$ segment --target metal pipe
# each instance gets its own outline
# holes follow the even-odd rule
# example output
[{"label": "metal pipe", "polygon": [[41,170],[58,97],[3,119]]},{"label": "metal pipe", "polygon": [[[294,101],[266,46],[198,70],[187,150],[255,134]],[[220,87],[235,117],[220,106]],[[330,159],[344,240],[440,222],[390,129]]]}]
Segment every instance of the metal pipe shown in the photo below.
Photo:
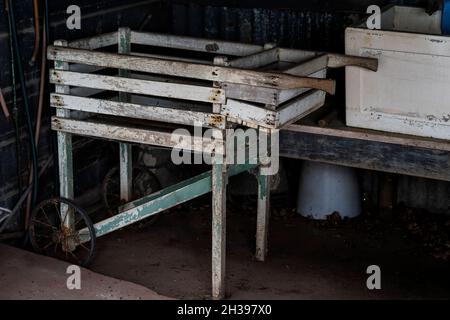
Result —
[{"label": "metal pipe", "polygon": [[[36,118],[35,137],[35,144],[37,149],[39,144],[41,124],[42,112],[43,108],[45,91],[46,69],[46,62],[47,64],[46,55],[46,45],[47,47],[46,38],[46,22],[44,18],[43,27],[42,49],[41,62],[40,87],[39,92],[39,97],[38,108]],[[26,212],[25,217],[25,230],[28,229],[30,213],[32,208],[32,196],[33,195],[29,194],[27,200]],[[31,166],[29,177],[29,184],[31,184],[33,180],[33,172],[34,168]]]},{"label": "metal pipe", "polygon": [[[11,20],[11,33],[13,41],[14,48],[14,52],[16,56],[16,60],[20,82],[26,116],[26,121],[30,144],[33,167],[37,168],[38,164],[37,153],[37,149],[35,144],[34,137],[33,127],[29,105],[29,98],[27,90],[24,71],[22,62],[21,57],[19,44],[17,34],[13,3],[12,0],[8,0],[8,13]],[[37,187],[38,179],[37,170],[34,170],[33,177],[33,203],[35,202],[37,193]]]},{"label": "metal pipe", "polygon": [[34,12],[34,21],[35,39],[33,52],[32,57],[30,63],[31,64],[33,65],[37,59],[38,53],[39,55],[40,38],[40,34],[39,15],[39,5],[38,0],[33,0]]}]

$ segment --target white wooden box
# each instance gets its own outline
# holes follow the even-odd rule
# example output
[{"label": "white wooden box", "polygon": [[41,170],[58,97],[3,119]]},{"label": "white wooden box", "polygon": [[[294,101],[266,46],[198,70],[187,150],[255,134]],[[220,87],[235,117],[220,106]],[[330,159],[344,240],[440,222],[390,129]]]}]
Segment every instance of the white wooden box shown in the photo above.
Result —
[{"label": "white wooden box", "polygon": [[450,139],[450,37],[440,35],[441,12],[439,11],[430,16],[422,8],[391,6],[382,12],[381,30],[368,30],[365,23],[346,29],[346,54],[379,58],[378,72],[371,72],[360,68],[346,67],[346,117],[347,125],[357,127],[429,137]]}]

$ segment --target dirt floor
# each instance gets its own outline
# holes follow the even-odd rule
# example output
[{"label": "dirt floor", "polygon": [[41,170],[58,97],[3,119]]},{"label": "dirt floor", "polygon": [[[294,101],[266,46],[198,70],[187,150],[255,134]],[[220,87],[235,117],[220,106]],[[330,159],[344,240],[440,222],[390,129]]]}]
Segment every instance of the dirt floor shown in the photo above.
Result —
[{"label": "dirt floor", "polygon": [[0,300],[19,299],[37,299],[42,300],[65,299],[110,299],[114,300],[129,299],[133,300],[146,299],[167,299],[142,286],[128,282],[101,275],[85,269],[80,269],[80,290],[69,290],[67,286],[68,277],[71,276],[67,272],[68,263],[48,257],[43,256],[10,246],[0,244]]},{"label": "dirt floor", "polygon": [[[231,209],[228,216],[227,255],[228,297],[232,299],[391,299],[450,298],[450,263],[434,254],[409,230],[415,221],[402,215],[384,218],[364,216],[351,221],[332,220],[324,222],[311,221],[301,217],[290,210],[273,209],[269,239],[270,249],[269,256],[265,264],[254,260],[255,209],[241,210]],[[210,295],[211,267],[211,209],[209,205],[195,205],[178,208],[162,215],[151,225],[132,226],[98,239],[97,255],[91,267],[93,271],[116,278],[140,284],[165,296],[189,299],[208,299]],[[381,290],[369,291],[366,287],[366,267],[376,264],[382,269]]]},{"label": "dirt floor", "polygon": [[[227,259],[227,284],[228,298],[237,299],[450,299],[450,218],[446,216],[436,216],[404,209],[390,215],[365,215],[351,220],[341,220],[333,214],[328,221],[314,221],[301,217],[291,209],[274,208],[272,212],[269,242],[270,248],[268,259],[264,264],[254,260],[255,209],[238,202],[228,208]],[[194,204],[185,205],[161,215],[152,223],[147,220],[140,224],[131,226],[98,239],[97,254],[89,270],[83,270],[83,291],[68,291],[65,285],[67,263],[0,244],[0,299],[160,299],[166,297],[186,299],[209,299],[211,287],[211,208],[207,203],[211,200],[206,197]],[[366,287],[368,265],[378,265],[381,269],[381,290],[369,291]]]}]

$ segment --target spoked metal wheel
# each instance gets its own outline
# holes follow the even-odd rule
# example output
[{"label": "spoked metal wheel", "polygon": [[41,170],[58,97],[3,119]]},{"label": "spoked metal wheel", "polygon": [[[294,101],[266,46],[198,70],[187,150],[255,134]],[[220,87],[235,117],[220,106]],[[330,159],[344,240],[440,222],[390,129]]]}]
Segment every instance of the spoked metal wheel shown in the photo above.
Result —
[{"label": "spoked metal wheel", "polygon": [[92,260],[94,256],[96,244],[95,230],[92,221],[86,212],[72,201],[62,198],[53,198],[42,202],[36,207],[31,214],[30,219],[29,232],[31,245],[36,252],[61,259],[82,266],[87,266]]},{"label": "spoked metal wheel", "polygon": [[[161,185],[158,179],[154,173],[145,167],[141,166],[134,166],[132,174],[133,185],[132,188],[132,196],[130,201],[135,200],[155,192],[161,189]],[[119,205],[125,204],[120,200],[120,176],[118,167],[113,167],[107,174],[103,182],[103,200],[105,208],[107,209],[110,216],[115,216],[118,212]],[[156,219],[157,215],[156,215],[149,218],[146,224],[153,223]]]}]

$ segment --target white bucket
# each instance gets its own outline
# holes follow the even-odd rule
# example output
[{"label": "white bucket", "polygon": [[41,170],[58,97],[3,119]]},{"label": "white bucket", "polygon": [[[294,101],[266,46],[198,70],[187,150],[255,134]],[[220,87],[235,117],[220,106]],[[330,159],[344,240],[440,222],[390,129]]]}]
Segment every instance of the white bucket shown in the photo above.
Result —
[{"label": "white bucket", "polygon": [[351,168],[314,162],[304,161],[302,167],[300,178],[297,208],[297,212],[306,217],[319,220],[325,220],[327,216],[336,212],[343,218],[352,218],[358,216],[361,212],[361,202],[360,191],[357,177],[355,171]]}]

